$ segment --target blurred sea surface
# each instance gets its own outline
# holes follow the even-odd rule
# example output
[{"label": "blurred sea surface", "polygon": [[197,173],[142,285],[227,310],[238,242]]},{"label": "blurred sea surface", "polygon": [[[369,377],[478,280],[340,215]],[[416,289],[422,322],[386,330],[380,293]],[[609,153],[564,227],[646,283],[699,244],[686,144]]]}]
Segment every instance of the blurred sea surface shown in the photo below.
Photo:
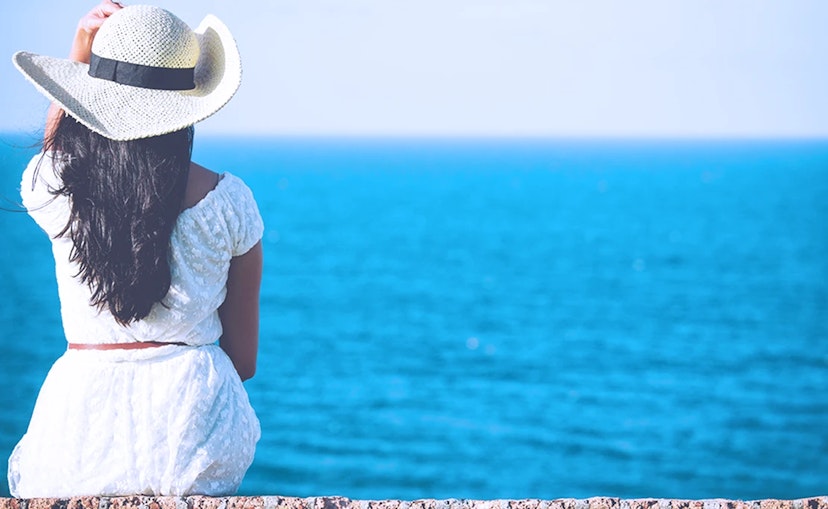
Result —
[{"label": "blurred sea surface", "polygon": [[[628,497],[727,498],[793,498],[828,494],[828,142],[801,140],[704,141],[340,139],[197,137],[194,159],[204,165],[241,176],[254,191],[266,224],[259,371],[246,386],[264,428],[256,459],[241,488],[242,494],[340,495],[359,499]],[[48,239],[24,213],[0,211],[0,359],[0,455],[5,459],[26,428],[38,390],[51,364],[65,349]],[[34,150],[22,148],[31,138],[0,136],[0,192],[6,209],[16,209],[20,172]]]}]

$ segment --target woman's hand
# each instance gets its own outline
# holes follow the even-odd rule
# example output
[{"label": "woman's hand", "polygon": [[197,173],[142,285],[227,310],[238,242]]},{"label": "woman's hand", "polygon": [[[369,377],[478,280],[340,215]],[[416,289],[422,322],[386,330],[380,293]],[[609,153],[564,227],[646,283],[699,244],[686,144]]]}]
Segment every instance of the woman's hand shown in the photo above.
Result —
[{"label": "woman's hand", "polygon": [[92,42],[98,30],[106,19],[112,14],[123,7],[120,4],[111,0],[104,0],[87,13],[78,23],[76,34],[70,53],[69,59],[84,63],[89,63],[91,52]]}]

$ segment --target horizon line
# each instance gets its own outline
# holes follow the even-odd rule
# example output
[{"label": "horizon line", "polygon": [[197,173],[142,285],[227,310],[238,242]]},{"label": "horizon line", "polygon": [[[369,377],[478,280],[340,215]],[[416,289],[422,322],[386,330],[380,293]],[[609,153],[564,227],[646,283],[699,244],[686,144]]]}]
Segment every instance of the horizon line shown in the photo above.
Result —
[{"label": "horizon line", "polygon": [[[781,141],[798,142],[828,142],[828,134],[799,135],[783,134],[740,135],[734,134],[705,135],[699,134],[554,134],[531,133],[525,134],[464,133],[332,133],[239,132],[225,131],[200,131],[196,128],[196,141],[200,138],[218,139],[297,140],[317,140],[416,141],[558,141],[653,142],[777,142]],[[28,137],[38,140],[42,139],[43,131],[8,130],[0,129],[0,140],[7,137],[21,138]]]}]

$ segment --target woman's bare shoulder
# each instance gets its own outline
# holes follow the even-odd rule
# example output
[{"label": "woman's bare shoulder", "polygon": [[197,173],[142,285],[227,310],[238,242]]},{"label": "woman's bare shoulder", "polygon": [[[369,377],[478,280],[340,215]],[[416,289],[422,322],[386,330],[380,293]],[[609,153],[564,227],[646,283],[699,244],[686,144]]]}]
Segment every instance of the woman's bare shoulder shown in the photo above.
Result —
[{"label": "woman's bare shoulder", "polygon": [[185,209],[192,207],[204,198],[209,192],[215,188],[220,179],[219,174],[195,163],[191,162],[185,194],[182,208]]}]

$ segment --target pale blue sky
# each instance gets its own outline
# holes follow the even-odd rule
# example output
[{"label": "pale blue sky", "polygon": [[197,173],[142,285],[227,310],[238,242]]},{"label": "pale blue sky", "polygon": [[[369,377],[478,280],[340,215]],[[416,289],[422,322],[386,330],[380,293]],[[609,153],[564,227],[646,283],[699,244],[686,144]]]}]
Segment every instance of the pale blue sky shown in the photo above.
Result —
[{"label": "pale blue sky", "polygon": [[[828,128],[828,0],[583,0],[285,0],[252,2],[213,0],[156,1],[195,27],[207,11],[219,16],[234,32],[242,52],[245,79],[238,95],[224,110],[203,124],[201,132],[336,135],[648,136],[827,137]],[[38,127],[47,104],[10,64],[10,54],[19,49],[59,56],[66,55],[77,19],[95,3],[75,0],[3,2],[0,8],[0,50],[6,60],[0,67],[0,130],[32,130]]]}]

